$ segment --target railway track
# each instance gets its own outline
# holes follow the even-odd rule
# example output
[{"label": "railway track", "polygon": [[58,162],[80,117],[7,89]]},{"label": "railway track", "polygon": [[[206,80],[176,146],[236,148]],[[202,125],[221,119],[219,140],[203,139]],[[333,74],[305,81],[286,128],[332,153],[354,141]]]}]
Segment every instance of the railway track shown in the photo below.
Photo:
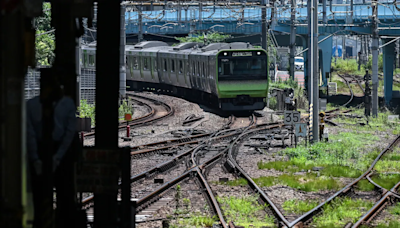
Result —
[{"label": "railway track", "polygon": [[350,99],[344,104],[340,106],[346,106],[352,102],[354,98],[354,91],[352,89],[350,84],[353,82],[354,82],[359,86],[365,96],[365,90],[362,85],[360,80],[358,80],[355,76],[349,75],[342,75],[338,74],[338,76],[342,78],[344,80],[350,91],[351,96]]},{"label": "railway track", "polygon": [[[205,189],[204,193],[213,211],[219,218],[221,227],[230,227],[234,223],[227,224],[217,202],[205,177],[206,169],[210,167],[222,158],[227,156],[226,167],[238,175],[246,179],[253,190],[260,195],[261,200],[270,206],[271,213],[275,215],[279,224],[283,226],[291,227],[290,224],[269,198],[255,183],[251,178],[236,162],[234,157],[235,149],[239,148],[237,145],[240,141],[254,134],[258,134],[269,130],[284,126],[282,121],[274,123],[268,123],[257,125],[255,115],[251,120],[249,126],[238,129],[229,129],[229,127],[234,121],[234,117],[230,117],[227,124],[223,128],[216,132],[204,135],[198,138],[204,137],[206,140],[195,140],[198,146],[191,148],[167,161],[141,173],[131,177],[131,183],[137,183],[149,177],[155,177],[159,174],[167,172],[175,167],[190,156],[189,162],[186,163],[187,169],[183,174],[168,181],[153,192],[137,200],[136,203],[137,208],[136,212],[139,213],[143,211],[156,203],[171,200],[168,196],[173,190],[173,187],[185,180],[196,177],[197,182],[201,189]],[[180,143],[179,139],[171,141],[171,140],[160,142],[152,143],[151,146],[159,147],[157,146],[171,147],[171,145],[164,146],[171,143],[175,146]],[[339,109],[327,111],[327,118],[333,118],[339,114],[335,114]],[[85,206],[93,202],[93,196],[85,198],[82,202]],[[132,155],[145,154],[152,148],[144,150],[139,150],[132,152]],[[211,147],[212,143],[217,144],[222,142],[218,149]],[[223,145],[226,141],[234,139],[230,144]],[[148,147],[149,145],[144,145],[143,147]]]},{"label": "railway track", "polygon": [[[120,130],[124,129],[128,126],[132,127],[134,126],[138,126],[155,122],[170,116],[174,114],[174,108],[166,103],[161,101],[131,93],[127,93],[127,96],[131,98],[135,102],[145,107],[149,110],[145,115],[135,118],[130,121],[124,121],[120,122],[118,127]],[[84,137],[88,137],[95,136],[95,128],[92,128],[92,132],[84,134]],[[154,108],[155,105],[157,108]],[[160,106],[160,108],[158,107],[156,106]]]},{"label": "railway track", "polygon": [[[374,167],[383,155],[393,150],[394,147],[400,143],[400,134],[391,142],[389,146],[382,150],[365,173],[364,173],[354,181],[347,185],[325,201],[320,204],[316,207],[301,216],[289,224],[288,223],[288,227],[294,227],[296,226],[301,227],[314,217],[316,215],[321,212],[323,207],[328,204],[332,203],[333,200],[339,197],[345,196],[351,193],[353,189],[361,179],[367,179],[372,172]],[[394,190],[397,189],[400,183],[397,183],[394,187],[383,196],[380,201],[363,216],[358,222],[353,225],[353,227],[358,227],[362,223],[370,218],[375,215],[378,210],[382,205],[382,204],[386,199],[394,194]]]}]

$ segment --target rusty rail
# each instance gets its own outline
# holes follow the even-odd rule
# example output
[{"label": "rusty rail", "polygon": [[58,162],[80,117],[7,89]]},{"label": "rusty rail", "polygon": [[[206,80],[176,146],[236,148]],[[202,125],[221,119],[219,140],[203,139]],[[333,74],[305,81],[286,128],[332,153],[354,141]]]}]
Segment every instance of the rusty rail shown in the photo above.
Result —
[{"label": "rusty rail", "polygon": [[387,201],[389,200],[391,196],[395,196],[395,192],[400,185],[400,183],[399,181],[396,185],[391,188],[391,190],[386,193],[375,205],[358,220],[352,227],[352,228],[356,228],[358,227],[364,223],[369,223],[380,211],[384,209],[388,203]]},{"label": "rusty rail", "polygon": [[344,104],[341,106],[345,106],[349,104],[353,99],[354,98],[354,94],[352,89],[347,79],[343,76],[339,74],[337,75],[342,78],[345,82],[349,88],[351,94],[351,98]]}]

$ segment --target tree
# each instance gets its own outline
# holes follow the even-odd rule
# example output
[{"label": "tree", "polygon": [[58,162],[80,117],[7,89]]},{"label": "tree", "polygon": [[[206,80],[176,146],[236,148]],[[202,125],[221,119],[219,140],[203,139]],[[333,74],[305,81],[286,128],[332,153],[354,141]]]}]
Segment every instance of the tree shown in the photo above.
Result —
[{"label": "tree", "polygon": [[51,7],[50,3],[43,3],[43,16],[34,19],[34,24],[36,31],[36,59],[38,65],[50,65],[54,59],[55,37],[53,33],[45,33],[53,29],[51,26]]},{"label": "tree", "polygon": [[203,43],[207,44],[212,43],[218,43],[223,42],[232,36],[228,35],[221,34],[217,32],[210,32],[206,34],[198,34],[193,36],[181,37],[175,37],[176,40],[180,41],[180,43],[191,42]]}]

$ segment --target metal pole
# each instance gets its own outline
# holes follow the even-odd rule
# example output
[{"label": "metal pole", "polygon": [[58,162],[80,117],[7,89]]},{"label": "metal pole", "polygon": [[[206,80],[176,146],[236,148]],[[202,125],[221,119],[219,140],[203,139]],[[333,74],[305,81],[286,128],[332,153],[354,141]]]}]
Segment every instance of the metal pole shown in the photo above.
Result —
[{"label": "metal pole", "polygon": [[319,108],[319,97],[318,78],[319,74],[318,61],[318,21],[317,0],[308,0],[308,13],[309,17],[308,21],[309,25],[309,50],[308,55],[309,61],[308,65],[309,85],[309,102],[310,118],[309,122],[310,130],[310,143],[318,142],[319,138],[319,120],[318,116]]},{"label": "metal pole", "polygon": [[80,65],[81,59],[81,46],[82,38],[80,37],[81,38],[76,38],[78,44],[76,48],[76,67],[77,73],[76,71],[77,77],[77,93],[76,106],[78,107],[80,106],[81,94],[81,63]]},{"label": "metal pole", "polygon": [[121,22],[120,29],[120,86],[119,91],[120,97],[125,97],[126,95],[126,65],[125,67],[126,60],[125,49],[126,41],[125,24],[125,20],[126,6],[123,4],[121,4],[121,11],[120,24]]},{"label": "metal pole", "polygon": [[[323,0],[323,23],[326,24],[327,24],[327,20],[326,9],[326,1],[328,0]],[[331,1],[332,3],[332,0]]]},{"label": "metal pole", "polygon": [[342,37],[342,59],[346,59],[346,38],[344,34]]},{"label": "metal pole", "polygon": [[[95,108],[96,118],[96,128],[95,147],[101,149],[118,150],[118,111],[119,89],[119,77],[114,77],[119,74],[120,63],[119,59],[120,49],[120,36],[121,10],[119,1],[111,0],[98,0],[98,30],[96,58],[96,104]],[[117,226],[117,191],[110,191],[112,192],[95,193],[94,211],[95,217],[94,226],[97,228],[108,228]]]},{"label": "metal pole", "polygon": [[138,39],[138,43],[140,43],[143,39],[143,30],[142,15],[142,7],[140,6],[138,6],[138,16],[139,24]]},{"label": "metal pole", "polygon": [[267,50],[267,33],[266,16],[267,18],[266,9],[266,1],[264,0],[262,2],[262,20],[261,27],[262,25],[261,32],[262,30],[261,40],[262,48],[265,50]]},{"label": "metal pole", "polygon": [[378,75],[378,44],[379,46],[378,39],[379,39],[378,35],[378,31],[377,18],[378,8],[377,1],[375,0],[372,3],[373,26],[373,30],[372,51],[372,115],[377,118],[378,112],[378,88],[379,84]]},{"label": "metal pole", "polygon": [[[295,58],[295,54],[296,42],[295,44],[296,38],[295,17],[295,12],[296,12],[295,8],[295,4],[296,0],[291,0],[291,21],[290,30],[291,28],[290,37],[290,57],[289,61],[290,67],[290,78],[293,80],[295,80],[295,62],[294,64]],[[327,0],[323,0],[325,1]]]}]

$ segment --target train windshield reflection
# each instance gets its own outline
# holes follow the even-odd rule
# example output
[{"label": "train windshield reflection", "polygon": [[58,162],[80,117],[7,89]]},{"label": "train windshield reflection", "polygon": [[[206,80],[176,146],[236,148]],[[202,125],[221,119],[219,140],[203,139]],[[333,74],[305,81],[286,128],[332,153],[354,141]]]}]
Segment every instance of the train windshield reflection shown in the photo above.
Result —
[{"label": "train windshield reflection", "polygon": [[225,78],[234,79],[247,79],[251,78],[258,79],[266,79],[266,58],[245,58],[247,59],[239,58],[222,58],[218,67],[218,71],[220,80]]}]

